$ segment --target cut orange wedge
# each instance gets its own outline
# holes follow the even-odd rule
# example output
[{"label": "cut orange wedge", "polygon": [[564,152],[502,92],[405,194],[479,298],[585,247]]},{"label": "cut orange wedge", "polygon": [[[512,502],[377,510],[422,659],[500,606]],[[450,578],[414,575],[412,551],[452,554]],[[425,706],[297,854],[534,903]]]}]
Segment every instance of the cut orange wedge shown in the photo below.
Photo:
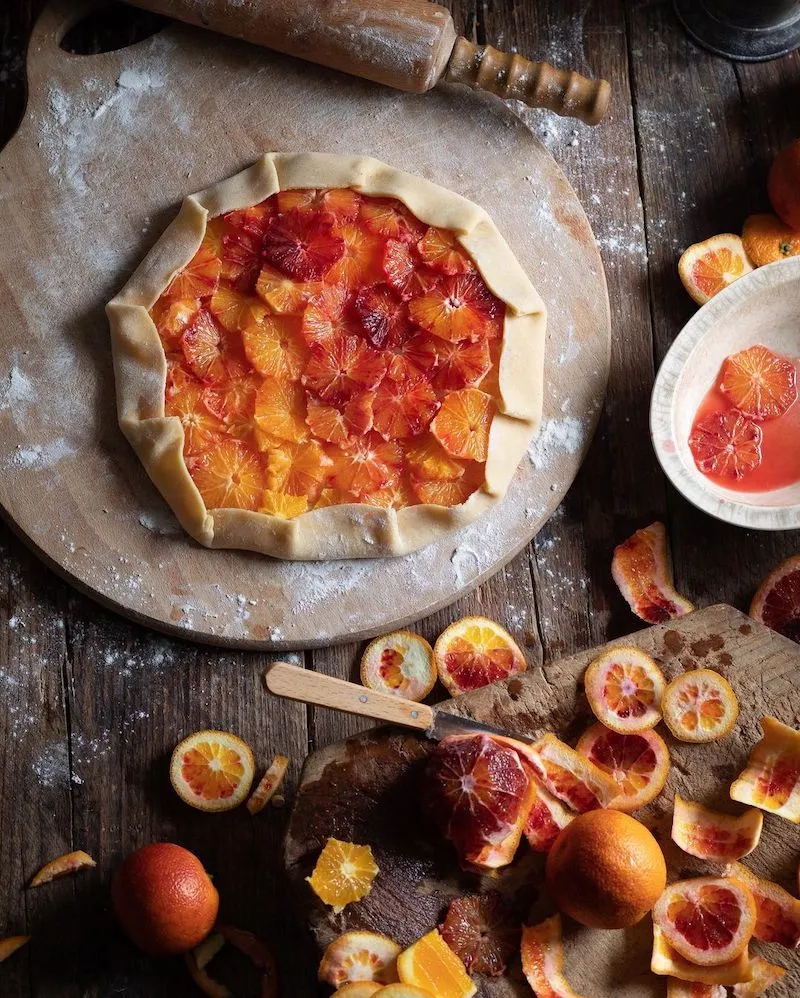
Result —
[{"label": "cut orange wedge", "polygon": [[247,801],[246,806],[251,815],[259,813],[273,797],[282,781],[289,763],[288,757],[278,754],[274,758],[254,791]]},{"label": "cut orange wedge", "polygon": [[664,720],[674,737],[684,742],[699,743],[711,742],[723,737],[731,731],[738,718],[739,706],[735,692],[725,678],[713,670],[702,669],[685,672],[674,679],[666,686],[661,706]]},{"label": "cut orange wedge", "polygon": [[533,802],[524,827],[524,834],[531,848],[538,852],[548,852],[554,843],[560,832],[564,828],[574,819],[575,814],[567,808],[538,781],[534,780]]},{"label": "cut orange wedge", "polygon": [[653,925],[653,951],[651,961],[651,970],[655,975],[672,977],[682,981],[719,985],[730,985],[751,980],[753,975],[749,953],[747,948],[735,959],[725,964],[710,966],[704,966],[692,963],[679,954],[668,942],[664,934],[657,924]]},{"label": "cut orange wedge", "polygon": [[768,716],[761,719],[763,737],[752,749],[745,769],[731,786],[730,795],[733,800],[752,805],[795,823],[800,823],[800,732]]},{"label": "cut orange wedge", "polygon": [[696,303],[702,305],[745,274],[751,272],[753,268],[748,259],[741,238],[737,235],[728,233],[717,235],[689,247],[680,258],[678,266],[679,275],[685,289]]},{"label": "cut orange wedge", "polygon": [[6,960],[22,947],[29,942],[31,936],[21,935],[0,939],[0,964]]},{"label": "cut orange wedge", "polygon": [[753,934],[755,938],[763,942],[774,943],[794,949],[800,948],[800,902],[776,883],[760,878],[747,867],[737,862],[728,866],[728,875],[746,885],[752,893],[756,908],[756,923]]},{"label": "cut orange wedge", "polygon": [[494,621],[484,617],[474,616],[463,618],[453,623],[441,634],[434,647],[434,657],[441,682],[452,696],[472,691],[526,670],[527,664],[522,652],[507,631]]},{"label": "cut orange wedge", "polygon": [[549,732],[543,736],[532,746],[529,755],[537,776],[547,790],[574,811],[580,813],[609,806],[620,791],[615,779]]},{"label": "cut orange wedge", "polygon": [[608,806],[619,811],[632,812],[652,802],[662,791],[669,775],[670,765],[669,749],[663,739],[653,730],[624,734],[606,728],[603,724],[597,723],[585,732],[578,741],[576,751],[614,779],[619,791]]},{"label": "cut orange wedge", "polygon": [[749,610],[750,616],[788,638],[800,643],[800,553],[787,559],[779,565],[764,579],[754,597]]},{"label": "cut orange wedge", "polygon": [[733,862],[752,852],[759,843],[763,822],[763,815],[754,808],[749,808],[743,815],[735,816],[714,811],[699,803],[686,800],[676,793],[671,836],[674,842],[686,853],[708,861],[721,862]]},{"label": "cut orange wedge", "polygon": [[324,953],[318,969],[318,977],[336,989],[349,982],[364,981],[388,984],[397,981],[397,958],[401,951],[400,947],[387,936],[369,931],[349,931],[330,942]]},{"label": "cut orange wedge", "polygon": [[187,737],[176,746],[170,764],[170,778],[173,788],[185,803],[202,811],[215,812],[231,810],[241,804],[247,798],[254,775],[254,759],[252,751],[240,738],[226,731],[202,730]]},{"label": "cut orange wedge", "polygon": [[555,915],[538,924],[523,928],[521,948],[522,966],[523,972],[537,998],[581,998],[568,982],[563,974],[564,956],[561,919],[560,915]]},{"label": "cut orange wedge", "polygon": [[615,548],[612,560],[612,575],[623,596],[635,614],[649,623],[665,622],[690,612],[694,609],[694,605],[675,591],[668,560],[666,533],[663,523],[655,522],[649,526],[638,530]]},{"label": "cut orange wedge", "polygon": [[379,871],[370,847],[340,840],[329,838],[321,852],[311,876],[306,879],[321,901],[333,908],[334,913],[340,913],[346,905],[361,900],[370,892],[373,882]]},{"label": "cut orange wedge", "polygon": [[34,876],[29,884],[31,888],[37,887],[56,879],[69,875],[80,870],[95,867],[96,863],[87,853],[81,850],[77,850],[61,856],[45,864]]},{"label": "cut orange wedge", "polygon": [[726,998],[727,993],[725,987],[721,985],[704,983],[682,981],[671,977],[667,983],[667,998]]},{"label": "cut orange wedge", "polygon": [[668,943],[684,958],[701,966],[716,966],[730,962],[740,956],[747,948],[756,924],[756,908],[752,893],[746,885],[732,878],[702,877],[680,881],[668,886],[653,908],[653,922],[662,930]]},{"label": "cut orange wedge", "polygon": [[604,652],[590,664],[585,673],[584,680],[587,698],[594,715],[607,727],[622,733],[638,732],[655,727],[661,719],[660,705],[666,683],[663,674],[654,660],[640,649],[632,646],[618,646]]},{"label": "cut orange wedge", "polygon": [[770,986],[785,977],[786,971],[783,967],[771,963],[757,955],[752,957],[751,964],[753,975],[751,982],[736,984],[733,989],[733,998],[761,998]]},{"label": "cut orange wedge", "polygon": [[476,993],[477,989],[470,979],[462,962],[444,940],[438,930],[433,930],[400,954],[397,960],[397,972],[402,983],[415,986],[429,992],[437,998],[470,998]]},{"label": "cut orange wedge", "polygon": [[437,678],[437,674],[432,647],[422,636],[409,631],[397,631],[374,639],[367,647],[361,659],[360,673],[362,683],[369,688],[418,702],[424,699],[432,690]]}]

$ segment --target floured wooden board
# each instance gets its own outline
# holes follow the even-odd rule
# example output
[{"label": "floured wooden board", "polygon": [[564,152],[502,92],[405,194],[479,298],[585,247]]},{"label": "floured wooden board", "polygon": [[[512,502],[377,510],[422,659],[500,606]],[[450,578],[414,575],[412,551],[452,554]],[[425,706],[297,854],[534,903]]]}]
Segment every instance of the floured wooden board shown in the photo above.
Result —
[{"label": "floured wooden board", "polygon": [[[453,851],[429,824],[418,803],[421,776],[433,742],[382,727],[313,754],[307,760],[285,840],[285,860],[299,915],[308,921],[321,950],[334,937],[347,929],[366,928],[385,933],[406,946],[440,922],[452,897],[494,887],[514,903],[522,919],[534,921],[553,912],[540,890],[545,859],[522,846],[514,864],[496,881],[459,872]],[[672,880],[703,870],[722,872],[683,853],[669,841],[674,793],[738,814],[743,807],[731,803],[727,790],[761,735],[758,718],[767,713],[794,727],[800,726],[800,647],[730,607],[721,604],[605,645],[635,644],[658,660],[668,679],[687,669],[706,666],[722,673],[731,681],[741,703],[740,720],[731,735],[717,743],[690,745],[675,741],[662,723],[658,729],[668,742],[673,765],[663,795],[635,815],[653,828],[666,854]],[[585,667],[603,649],[594,649],[451,701],[448,710],[531,736],[551,730],[572,744],[594,721],[581,682]],[[587,930],[565,918],[567,978],[579,994],[594,998],[664,998],[666,981],[649,973],[652,933],[649,918],[628,931]],[[327,836],[372,845],[380,871],[369,897],[335,916],[315,898],[305,881]],[[744,863],[795,893],[800,843],[800,827],[766,813],[761,843]],[[789,969],[783,981],[770,989],[769,998],[796,998],[800,991],[800,953],[754,942],[753,949]],[[517,961],[503,979],[476,978],[481,998],[532,998]]]},{"label": "floured wooden board", "polygon": [[[29,106],[21,129],[0,156],[0,228],[14,236],[0,242],[0,503],[14,526],[46,560],[81,588],[134,619],[174,633],[221,644],[269,648],[309,647],[365,637],[420,617],[456,599],[500,568],[530,540],[564,495],[580,466],[602,405],[608,369],[610,334],[607,293],[600,259],[584,212],[553,159],[516,116],[498,101],[456,87],[418,97],[385,89],[184,26],[174,26],[128,49],[96,56],[71,56],[57,42],[81,13],[73,2],[61,0],[47,8],[33,35],[29,53]],[[204,550],[184,535],[117,429],[108,329],[103,309],[162,231],[186,195],[234,173],[268,150],[370,154],[466,195],[488,209],[549,307],[544,427],[504,501],[483,519],[433,547],[401,560],[310,564],[282,563],[248,553]]]}]

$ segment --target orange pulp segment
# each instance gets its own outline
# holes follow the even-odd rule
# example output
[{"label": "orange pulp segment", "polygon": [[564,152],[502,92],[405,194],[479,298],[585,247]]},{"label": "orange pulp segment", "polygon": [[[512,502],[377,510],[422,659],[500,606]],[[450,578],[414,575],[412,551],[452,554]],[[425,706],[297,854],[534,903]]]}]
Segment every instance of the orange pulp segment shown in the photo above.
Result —
[{"label": "orange pulp segment", "polygon": [[371,890],[373,881],[379,872],[369,845],[359,845],[329,837],[321,852],[311,876],[306,879],[319,898],[326,904],[333,908],[334,913],[340,913],[346,905],[363,899]]},{"label": "orange pulp segment", "polygon": [[615,548],[612,561],[612,575],[622,594],[635,614],[649,623],[664,622],[690,612],[694,609],[694,605],[675,591],[667,555],[666,531],[663,523],[655,522],[649,526],[638,530],[630,537]]},{"label": "orange pulp segment", "polygon": [[537,852],[549,852],[559,834],[574,818],[575,814],[567,808],[535,778],[533,782],[534,789],[532,805],[524,826],[524,834],[530,847]]},{"label": "orange pulp segment", "polygon": [[686,853],[712,862],[729,862],[737,860],[751,853],[759,843],[763,822],[763,815],[753,807],[741,815],[735,816],[714,811],[697,802],[688,801],[676,793],[671,834],[672,840]]},{"label": "orange pulp segment", "polygon": [[402,983],[415,986],[430,992],[440,998],[471,998],[478,990],[467,974],[464,965],[443,939],[438,930],[434,929],[400,954],[397,960],[397,972]]},{"label": "orange pulp segment", "polygon": [[666,685],[663,674],[653,659],[638,648],[631,646],[618,646],[604,652],[589,665],[584,676],[584,683],[589,704],[596,717],[606,726],[622,733],[638,732],[654,727],[661,719],[660,703]]},{"label": "orange pulp segment", "polygon": [[678,676],[667,685],[662,700],[662,710],[665,722],[673,735],[681,741],[699,743],[714,741],[728,734],[736,723],[739,712],[739,704],[735,693],[726,679],[718,673],[709,669],[687,671]]},{"label": "orange pulp segment", "polygon": [[524,927],[522,931],[521,953],[523,973],[537,998],[582,998],[569,984],[563,973],[564,955],[562,936],[562,925],[560,915],[555,915],[538,924]]},{"label": "orange pulp segment", "polygon": [[768,716],[761,719],[763,737],[752,749],[745,769],[731,786],[730,795],[733,800],[752,805],[796,823],[800,823],[800,732]]}]

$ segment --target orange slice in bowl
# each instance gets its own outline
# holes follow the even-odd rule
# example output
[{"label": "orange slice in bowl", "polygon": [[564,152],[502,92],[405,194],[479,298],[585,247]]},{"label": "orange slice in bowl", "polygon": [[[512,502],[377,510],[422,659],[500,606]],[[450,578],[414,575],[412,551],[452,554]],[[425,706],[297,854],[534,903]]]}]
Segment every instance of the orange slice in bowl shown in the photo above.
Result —
[{"label": "orange slice in bowl", "polygon": [[502,680],[527,669],[527,663],[520,649],[505,629],[495,622],[485,617],[474,616],[463,618],[450,625],[440,636],[434,645],[434,656],[440,680],[453,697]]},{"label": "orange slice in bowl", "polygon": [[668,976],[682,981],[715,985],[730,985],[751,980],[753,975],[749,953],[747,948],[735,959],[725,964],[710,966],[703,966],[692,963],[684,958],[668,943],[664,934],[657,924],[653,925],[653,947],[650,970],[658,976]]},{"label": "orange slice in bowl", "polygon": [[785,224],[774,214],[756,214],[748,217],[744,224],[742,235],[743,246],[750,261],[757,267],[791,257],[800,255],[800,232]]},{"label": "orange slice in bowl", "polygon": [[762,448],[763,432],[757,422],[735,409],[722,412],[713,412],[694,422],[689,439],[689,446],[696,465],[700,471],[738,480],[759,467],[762,461]]},{"label": "orange slice in bowl", "polygon": [[616,810],[631,812],[650,803],[661,793],[669,775],[670,760],[669,751],[665,742],[655,731],[647,730],[639,733],[623,734],[609,729],[598,722],[585,732],[578,741],[576,751],[613,778],[618,786],[618,795],[614,797],[608,806]]},{"label": "orange slice in bowl", "polygon": [[790,557],[777,566],[762,582],[754,597],[749,610],[750,616],[788,638],[800,643],[800,554]]},{"label": "orange slice in bowl", "polygon": [[796,371],[794,363],[784,356],[775,353],[762,344],[758,344],[727,357],[723,364],[719,387],[733,406],[745,415],[757,420],[768,420],[782,416],[797,399]]},{"label": "orange slice in bowl", "polygon": [[662,709],[664,720],[674,737],[684,742],[701,743],[714,741],[728,734],[738,719],[739,707],[735,692],[725,678],[713,670],[701,669],[686,672],[673,679],[666,687],[662,701]]},{"label": "orange slice in bowl", "polygon": [[225,731],[203,730],[190,735],[178,744],[173,752],[170,765],[170,778],[173,788],[185,803],[202,811],[215,812],[231,810],[242,803],[248,795],[254,775],[254,758],[251,749],[237,736]]},{"label": "orange slice in bowl", "polygon": [[329,838],[321,852],[311,876],[306,879],[319,898],[326,904],[332,907],[335,914],[340,913],[346,905],[361,900],[370,892],[373,881],[379,872],[370,847],[340,840]]},{"label": "orange slice in bowl", "polygon": [[738,862],[730,865],[727,872],[729,876],[746,885],[752,893],[756,908],[756,923],[753,934],[755,938],[767,943],[773,943],[796,949],[800,947],[800,901],[777,884],[760,878],[748,868]]},{"label": "orange slice in bowl", "polygon": [[397,958],[401,951],[401,947],[387,936],[369,931],[349,931],[333,940],[325,950],[318,969],[318,978],[336,989],[349,982],[366,981],[388,984],[397,981]]},{"label": "orange slice in bowl", "polygon": [[714,811],[699,803],[686,800],[676,793],[671,834],[673,841],[687,854],[713,862],[733,862],[751,853],[759,844],[764,816],[754,808],[749,808],[744,814],[736,816]]},{"label": "orange slice in bowl", "polygon": [[769,987],[783,978],[787,972],[784,968],[771,963],[757,955],[752,957],[751,966],[753,976],[750,982],[736,984],[733,989],[733,998],[761,998]]},{"label": "orange slice in bowl", "polygon": [[752,805],[782,817],[796,824],[800,822],[800,732],[770,717],[765,717],[760,720],[764,736],[751,751],[746,768],[731,786],[730,795],[733,800]]},{"label": "orange slice in bowl", "polygon": [[680,258],[678,266],[679,275],[685,289],[696,303],[702,305],[743,275],[753,270],[745,252],[741,238],[734,234],[720,234],[689,247]]},{"label": "orange slice in bowl", "polygon": [[545,853],[549,851],[559,834],[574,818],[575,814],[541,785],[537,779],[534,783],[533,802],[523,830],[529,845],[535,851]]},{"label": "orange slice in bowl", "polygon": [[667,983],[667,998],[726,998],[727,992],[724,986],[715,984],[682,981],[671,977]]},{"label": "orange slice in bowl", "polygon": [[690,612],[694,609],[693,604],[676,592],[668,562],[665,525],[657,521],[645,528],[638,530],[615,548],[612,560],[612,575],[622,594],[636,615],[649,623],[663,622]]},{"label": "orange slice in bowl", "polygon": [[747,948],[756,924],[756,908],[752,893],[746,885],[734,879],[702,877],[677,882],[668,886],[653,908],[653,921],[662,931],[668,943],[684,958],[700,966],[715,966],[731,962],[741,955]]},{"label": "orange slice in bowl", "polygon": [[360,673],[362,683],[371,689],[395,695],[411,701],[422,701],[432,690],[437,678],[433,650],[428,642],[418,634],[408,631],[397,631],[374,639],[367,647],[361,659]]},{"label": "orange slice in bowl", "polygon": [[397,962],[397,970],[401,983],[414,986],[430,993],[438,998],[472,998],[477,989],[470,979],[462,962],[444,940],[438,930],[432,930],[399,955]]},{"label": "orange slice in bowl", "polygon": [[457,898],[450,903],[444,922],[439,928],[442,938],[460,959],[468,973],[477,973],[495,977],[504,973],[509,958],[518,950],[520,938],[520,925],[498,892],[491,891],[483,895]]},{"label": "orange slice in bowl", "polygon": [[560,915],[555,915],[538,924],[523,928],[521,950],[523,972],[537,998],[582,998],[570,986],[563,973],[564,955],[562,936],[562,925]]},{"label": "orange slice in bowl", "polygon": [[654,727],[661,720],[660,703],[666,684],[663,674],[653,659],[638,648],[630,646],[619,646],[604,652],[589,665],[584,676],[584,683],[589,704],[596,717],[607,727],[622,733],[638,732]]},{"label": "orange slice in bowl", "polygon": [[549,792],[576,812],[580,813],[609,806],[620,791],[614,778],[549,732],[541,737],[532,747],[528,756],[535,769],[537,776]]}]

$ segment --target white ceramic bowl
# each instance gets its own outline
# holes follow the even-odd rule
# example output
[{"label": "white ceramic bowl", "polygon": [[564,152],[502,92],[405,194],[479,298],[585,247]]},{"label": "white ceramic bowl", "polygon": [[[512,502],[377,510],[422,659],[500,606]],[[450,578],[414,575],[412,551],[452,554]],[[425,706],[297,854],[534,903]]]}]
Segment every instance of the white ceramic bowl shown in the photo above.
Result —
[{"label": "white ceramic bowl", "polygon": [[657,457],[673,485],[694,505],[716,518],[751,529],[778,530],[800,528],[800,482],[769,492],[745,493],[719,487],[697,470],[687,442],[699,403],[713,384],[726,356],[758,343],[791,357],[800,357],[800,258],[794,258],[757,269],[734,283],[701,308],[677,336],[658,371],[651,400],[650,431]]}]

